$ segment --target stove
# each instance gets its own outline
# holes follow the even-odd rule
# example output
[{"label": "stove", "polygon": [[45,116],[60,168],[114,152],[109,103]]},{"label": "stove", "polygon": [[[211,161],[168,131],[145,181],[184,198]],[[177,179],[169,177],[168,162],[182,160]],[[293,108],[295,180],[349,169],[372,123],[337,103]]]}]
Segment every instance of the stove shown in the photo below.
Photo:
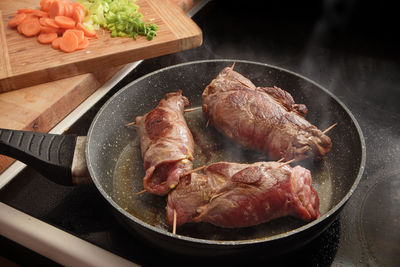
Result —
[{"label": "stove", "polygon": [[[313,0],[299,3],[291,1],[279,1],[263,2],[262,7],[255,3],[239,4],[223,1],[211,1],[192,18],[203,30],[203,43],[201,47],[171,55],[145,60],[136,67],[96,104],[71,126],[67,132],[85,136],[95,114],[108,98],[130,82],[146,74],[164,67],[200,59],[240,59],[260,62],[278,66],[301,74],[326,88],[340,99],[351,111],[360,125],[365,138],[367,159],[363,176],[358,187],[336,220],[318,237],[299,249],[272,258],[259,255],[233,262],[226,258],[223,263],[259,265],[272,264],[281,266],[299,264],[306,266],[400,266],[400,130],[400,62],[399,43],[396,39],[396,33],[394,8],[387,4],[370,1]],[[65,244],[56,248],[51,246],[45,250],[37,250],[9,237],[0,237],[0,255],[18,264],[55,266],[68,263],[68,240],[101,248],[100,253],[121,260],[117,262],[123,265],[130,263],[146,266],[153,266],[160,262],[177,265],[213,265],[221,262],[178,255],[158,249],[122,226],[113,215],[111,209],[93,184],[69,187],[52,183],[28,166],[0,191],[0,204],[32,219],[32,223],[43,222],[57,232],[66,233],[60,237]],[[89,249],[81,254],[89,259],[79,263],[90,265],[99,265],[90,260],[97,253]],[[38,237],[52,234],[46,229],[38,228]]]}]

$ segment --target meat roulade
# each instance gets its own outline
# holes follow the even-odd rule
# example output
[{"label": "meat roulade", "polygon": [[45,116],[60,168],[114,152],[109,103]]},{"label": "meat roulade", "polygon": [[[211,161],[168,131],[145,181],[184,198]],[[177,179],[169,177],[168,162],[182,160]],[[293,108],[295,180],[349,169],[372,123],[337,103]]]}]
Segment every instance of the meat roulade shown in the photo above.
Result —
[{"label": "meat roulade", "polygon": [[289,93],[277,87],[256,87],[251,81],[229,67],[225,67],[218,75],[205,89],[202,94],[202,107],[205,118],[220,132],[235,142],[247,149],[252,149],[267,153],[271,160],[277,160],[283,158],[287,161],[293,159],[298,160],[310,157],[321,157],[328,153],[332,146],[330,138],[304,118],[307,112],[307,107],[302,104],[296,104]]},{"label": "meat roulade", "polygon": [[166,94],[165,96],[154,109],[142,116],[137,117],[135,121],[139,131],[141,144],[141,152],[144,163],[144,168],[146,172],[144,179],[144,187],[147,192],[157,195],[165,195],[178,184],[180,176],[184,173],[192,169],[194,145],[193,138],[184,118],[184,108],[189,105],[189,101],[180,90],[176,92]]},{"label": "meat roulade", "polygon": [[310,171],[300,166],[293,167],[276,162],[259,162],[251,164],[245,164],[226,162],[218,162],[205,167],[202,173],[193,173],[182,178],[178,186],[169,194],[166,210],[168,224],[173,225],[174,209],[176,213],[176,226],[191,222],[207,222],[221,227],[230,228],[253,226],[279,217],[292,216],[305,221],[310,221],[316,219],[320,216],[318,195],[312,186],[312,179]]}]

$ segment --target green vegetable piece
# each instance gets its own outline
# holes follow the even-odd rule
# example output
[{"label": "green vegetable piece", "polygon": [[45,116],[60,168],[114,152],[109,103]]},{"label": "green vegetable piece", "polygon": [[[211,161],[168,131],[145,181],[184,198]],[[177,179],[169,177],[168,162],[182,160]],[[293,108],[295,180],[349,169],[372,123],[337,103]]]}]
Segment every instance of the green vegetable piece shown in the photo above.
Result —
[{"label": "green vegetable piece", "polygon": [[139,7],[135,2],[137,0],[76,0],[79,2],[85,7],[87,15],[84,20],[86,26],[90,28],[97,29],[99,27],[103,27],[111,31],[111,37],[128,37],[136,39],[140,35],[145,36],[147,40],[152,40],[157,34],[158,26],[153,23],[146,24],[143,20],[143,16],[139,11]]}]

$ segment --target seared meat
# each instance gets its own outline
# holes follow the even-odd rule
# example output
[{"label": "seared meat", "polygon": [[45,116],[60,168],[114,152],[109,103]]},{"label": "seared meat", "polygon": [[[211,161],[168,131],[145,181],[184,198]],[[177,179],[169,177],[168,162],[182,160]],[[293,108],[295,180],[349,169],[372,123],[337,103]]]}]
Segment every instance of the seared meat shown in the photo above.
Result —
[{"label": "seared meat", "polygon": [[180,176],[185,172],[192,169],[193,154],[194,146],[193,138],[184,118],[184,108],[189,105],[188,99],[182,95],[182,91],[166,94],[165,98],[160,101],[157,107],[146,114],[135,119],[140,133],[141,149],[142,156],[146,173],[144,179],[144,187],[146,191],[158,195],[165,195],[178,184]]},{"label": "seared meat", "polygon": [[316,127],[308,122],[304,117],[307,112],[306,105],[296,104],[289,93],[277,87],[257,87],[249,80],[229,67],[225,67],[219,74],[205,89],[202,95],[203,105],[203,113],[207,120],[220,132],[245,148],[257,150],[268,154],[271,160],[277,160],[283,158],[287,160],[293,159],[297,160],[314,156],[323,156],[330,151],[332,144],[330,138],[323,133]]},{"label": "seared meat", "polygon": [[275,162],[259,162],[251,164],[244,164],[224,162],[218,162],[210,165],[204,169],[202,174],[193,173],[182,178],[176,189],[170,192],[166,209],[168,224],[173,225],[173,214],[175,209],[177,215],[176,226],[191,222],[207,222],[221,227],[230,228],[251,226],[266,222],[279,217],[288,216],[293,216],[305,221],[310,221],[316,219],[320,216],[319,209],[319,198],[312,186],[312,178],[309,170],[300,166],[292,167]]}]

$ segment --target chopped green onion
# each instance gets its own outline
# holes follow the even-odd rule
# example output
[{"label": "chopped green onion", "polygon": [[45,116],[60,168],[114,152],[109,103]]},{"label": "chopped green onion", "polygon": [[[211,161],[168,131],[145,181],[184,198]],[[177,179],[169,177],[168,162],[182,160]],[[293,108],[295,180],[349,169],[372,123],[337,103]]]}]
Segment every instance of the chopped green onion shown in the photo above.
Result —
[{"label": "chopped green onion", "polygon": [[158,27],[156,24],[152,23],[147,24],[142,20],[143,16],[139,11],[139,6],[134,2],[137,0],[77,0],[86,8],[86,16],[84,22],[85,26],[89,28],[97,29],[101,27],[108,29],[111,33],[111,37],[130,37],[136,39],[138,35],[145,36],[147,40],[152,40],[157,34]]}]

